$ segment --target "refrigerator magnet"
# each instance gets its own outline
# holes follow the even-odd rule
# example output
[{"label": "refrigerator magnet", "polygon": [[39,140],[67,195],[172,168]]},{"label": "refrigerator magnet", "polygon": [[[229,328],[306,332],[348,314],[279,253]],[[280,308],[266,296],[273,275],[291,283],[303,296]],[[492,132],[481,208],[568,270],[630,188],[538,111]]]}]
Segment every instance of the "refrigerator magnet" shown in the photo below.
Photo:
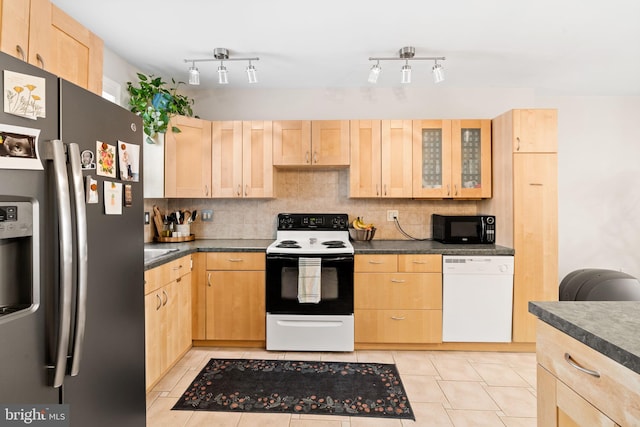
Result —
[{"label": "refrigerator magnet", "polygon": [[120,141],[119,140],[118,145],[120,179],[124,181],[130,181],[139,182],[139,158],[140,146]]},{"label": "refrigerator magnet", "polygon": [[121,183],[112,182],[108,181],[104,181],[104,192],[103,199],[105,211],[105,214],[110,215],[122,215],[123,186]]},{"label": "refrigerator magnet", "polygon": [[86,204],[97,204],[99,200],[98,193],[98,189],[97,182],[91,175],[85,177],[85,184]]},{"label": "refrigerator magnet", "polygon": [[131,207],[132,205],[132,185],[130,184],[125,184],[124,187],[124,206],[127,207]]},{"label": "refrigerator magnet", "polygon": [[93,151],[89,150],[85,150],[81,152],[81,167],[83,170],[92,169],[96,169],[96,166],[95,159]]},{"label": "refrigerator magnet", "polygon": [[112,178],[116,178],[115,148],[115,146],[100,141],[96,141],[97,167],[97,174],[103,176]]}]

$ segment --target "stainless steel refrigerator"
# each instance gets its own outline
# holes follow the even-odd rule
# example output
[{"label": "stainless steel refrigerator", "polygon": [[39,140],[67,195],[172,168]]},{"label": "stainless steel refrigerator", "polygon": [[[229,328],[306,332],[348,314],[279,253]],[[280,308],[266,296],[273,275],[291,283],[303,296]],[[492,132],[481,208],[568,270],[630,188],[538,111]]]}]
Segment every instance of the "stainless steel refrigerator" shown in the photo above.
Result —
[{"label": "stainless steel refrigerator", "polygon": [[[4,73],[0,82],[5,100],[4,110],[0,112],[0,276],[0,405],[19,404],[68,404],[70,426],[144,426],[146,422],[144,347],[144,262],[142,156],[142,123],[138,116],[94,94],[8,55],[0,53],[0,67]],[[99,163],[97,140],[116,147],[122,142],[138,147],[137,182],[121,176],[116,153],[116,177],[99,176],[96,169],[83,169],[80,153],[90,151],[94,154],[93,163]],[[22,113],[46,110],[45,117],[29,118],[14,114],[18,96],[24,96]],[[98,196],[97,203],[87,203],[87,175],[95,180],[92,197]],[[117,192],[106,192],[105,185],[122,184],[122,201],[114,200]],[[38,156],[28,144],[34,135],[22,129],[36,130]],[[121,214],[106,213],[110,203],[121,204]],[[10,151],[25,142],[27,152]]]}]

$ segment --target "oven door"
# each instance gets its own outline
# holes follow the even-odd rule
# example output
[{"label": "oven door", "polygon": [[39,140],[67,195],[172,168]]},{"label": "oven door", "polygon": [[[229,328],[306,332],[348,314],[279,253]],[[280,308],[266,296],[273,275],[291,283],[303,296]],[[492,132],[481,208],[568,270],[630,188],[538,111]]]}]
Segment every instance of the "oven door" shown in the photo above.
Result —
[{"label": "oven door", "polygon": [[321,257],[321,297],[319,303],[299,303],[298,298],[298,268],[299,256],[293,255],[287,255],[267,254],[266,259],[266,313],[277,314],[343,315],[353,314],[353,287],[354,259],[352,255],[323,256],[305,255],[305,257]]}]

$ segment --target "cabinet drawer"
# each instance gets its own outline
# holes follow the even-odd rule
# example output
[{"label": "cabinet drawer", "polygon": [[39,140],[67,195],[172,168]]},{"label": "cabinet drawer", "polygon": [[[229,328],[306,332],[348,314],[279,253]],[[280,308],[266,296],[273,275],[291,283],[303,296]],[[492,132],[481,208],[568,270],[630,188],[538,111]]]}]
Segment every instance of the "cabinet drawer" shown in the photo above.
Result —
[{"label": "cabinet drawer", "polygon": [[265,270],[265,254],[260,252],[251,253],[241,252],[212,252],[207,253],[206,264],[206,268],[209,270]]},{"label": "cabinet drawer", "polygon": [[394,254],[373,254],[371,255],[356,255],[354,258],[354,272],[398,272],[398,256]]},{"label": "cabinet drawer", "polygon": [[398,257],[398,271],[413,273],[425,272],[442,273],[442,255],[428,254],[400,254]]},{"label": "cabinet drawer", "polygon": [[360,310],[356,309],[354,314],[355,328],[355,342],[366,343],[440,343],[442,339],[442,310]]},{"label": "cabinet drawer", "polygon": [[150,270],[146,270],[144,274],[145,284],[145,295],[156,290],[174,280],[178,279],[191,271],[191,256],[189,255],[166,263]]},{"label": "cabinet drawer", "polygon": [[442,309],[442,276],[438,273],[425,273],[421,274],[407,273],[355,273],[354,278],[354,303],[356,309]]},{"label": "cabinet drawer", "polygon": [[[597,408],[618,424],[623,425],[640,425],[640,375],[576,340],[544,322],[539,320],[537,327],[537,358],[539,364]],[[580,371],[565,360],[565,354],[570,355],[572,362],[582,367],[599,373],[599,377]]]}]

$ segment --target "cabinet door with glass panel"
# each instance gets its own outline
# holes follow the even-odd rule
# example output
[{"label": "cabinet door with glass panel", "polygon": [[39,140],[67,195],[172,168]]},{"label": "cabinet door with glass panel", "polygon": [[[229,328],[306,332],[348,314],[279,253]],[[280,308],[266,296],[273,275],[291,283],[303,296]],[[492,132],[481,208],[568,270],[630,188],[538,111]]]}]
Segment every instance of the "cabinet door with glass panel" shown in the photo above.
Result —
[{"label": "cabinet door with glass panel", "polygon": [[451,172],[452,198],[490,198],[492,193],[491,174],[491,120],[452,120],[451,143]]},{"label": "cabinet door with glass panel", "polygon": [[450,198],[452,193],[450,178],[451,174],[451,120],[413,120],[413,198]]},{"label": "cabinet door with glass panel", "polygon": [[484,198],[491,197],[491,120],[413,120],[413,127],[413,197],[420,198]]}]

